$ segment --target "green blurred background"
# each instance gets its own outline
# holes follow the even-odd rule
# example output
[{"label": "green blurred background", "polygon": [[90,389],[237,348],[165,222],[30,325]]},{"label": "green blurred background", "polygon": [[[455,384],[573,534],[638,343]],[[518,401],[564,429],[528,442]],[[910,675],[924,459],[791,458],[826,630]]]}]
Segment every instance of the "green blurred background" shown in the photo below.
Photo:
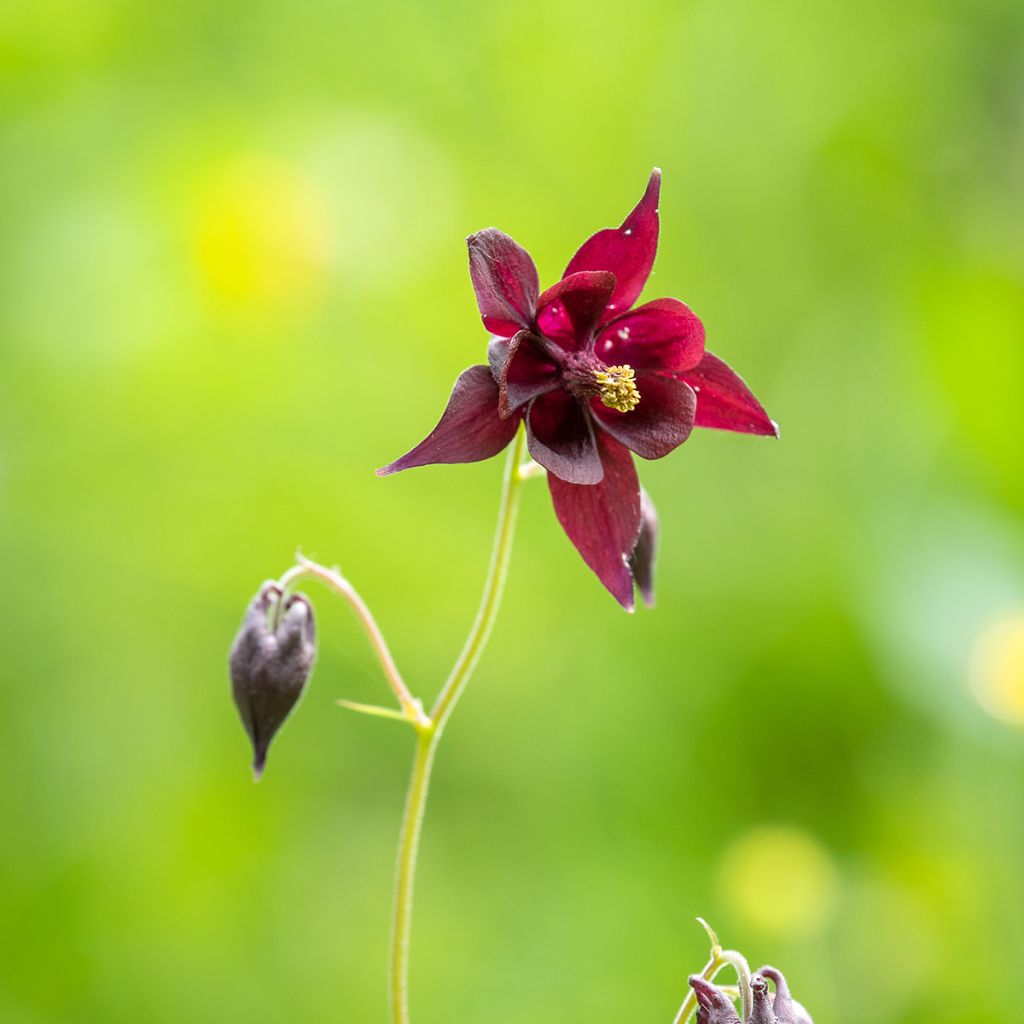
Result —
[{"label": "green blurred background", "polygon": [[494,223],[528,246],[549,284],[585,235],[624,216],[656,163],[664,169],[662,248],[648,294],[681,296],[705,318],[711,348],[741,371],[782,427],[782,442],[700,431],[674,457],[641,467],[664,524],[658,609],[627,617],[591,577],[556,525],[542,481],[527,490],[502,620],[441,750],[421,863],[411,992],[416,1022],[671,1022],[689,974],[707,957],[697,913],[755,962],[778,963],[819,1023],[1006,1024],[1024,956],[1024,217],[1024,10],[1018,2],[668,2],[147,3],[39,0],[0,6],[0,231],[0,650],[0,1018],[5,1022],[383,1022],[392,858],[412,744],[405,729],[338,710],[336,698],[385,699],[367,643],[340,602],[314,587],[323,644],[310,693],[273,748],[266,780],[254,787],[226,679],[226,651],[250,594],[289,566],[295,549],[344,568],[374,608],[416,691],[433,695],[469,627],[487,561],[501,470],[499,462],[373,477],[433,425],[456,374],[485,352],[465,264],[464,235]]}]

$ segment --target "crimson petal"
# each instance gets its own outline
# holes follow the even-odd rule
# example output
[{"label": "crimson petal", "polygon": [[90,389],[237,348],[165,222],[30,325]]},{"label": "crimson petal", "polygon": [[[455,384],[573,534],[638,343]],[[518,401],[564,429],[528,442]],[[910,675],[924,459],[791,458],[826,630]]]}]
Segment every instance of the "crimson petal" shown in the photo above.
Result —
[{"label": "crimson petal", "polygon": [[697,400],[691,388],[682,381],[653,374],[644,374],[636,380],[640,396],[639,404],[631,411],[623,412],[604,406],[598,396],[591,399],[590,408],[599,426],[644,459],[657,459],[665,456],[685,441],[692,431]]},{"label": "crimson petal", "polygon": [[605,321],[628,309],[640,294],[651,272],[657,248],[659,230],[658,207],[662,172],[656,167],[652,173],[643,197],[619,228],[599,231],[584,243],[572,258],[565,272],[565,276],[586,270],[608,270],[616,275],[617,285],[605,315]]},{"label": "crimson petal", "polygon": [[699,365],[704,352],[705,331],[702,322],[686,304],[673,298],[664,298],[649,302],[618,317],[605,325],[598,337],[595,353],[607,364],[628,364],[635,369],[671,373],[688,370]]},{"label": "crimson petal", "polygon": [[492,374],[499,387],[499,415],[504,419],[525,403],[560,386],[557,367],[543,357],[529,332],[522,331],[510,339],[494,338],[488,346],[488,358]]},{"label": "crimson petal", "polygon": [[494,334],[508,337],[531,324],[536,308],[539,291],[539,281],[536,268],[530,255],[511,238],[495,228],[489,228],[470,236],[467,240],[471,278],[481,316],[485,327]]},{"label": "crimson petal", "polygon": [[603,472],[602,463],[596,446],[593,427],[589,417],[576,399],[561,389],[536,399],[529,404],[525,418],[528,448],[532,457],[552,475],[572,484],[593,485],[602,480]]},{"label": "crimson petal", "polygon": [[430,464],[476,462],[492,457],[504,449],[513,438],[518,428],[519,417],[503,419],[498,416],[498,386],[487,366],[477,365],[465,370],[456,381],[444,413],[433,431],[419,444],[408,453],[389,465],[377,470],[377,475],[384,476],[407,469]]},{"label": "crimson petal", "polygon": [[741,378],[722,360],[707,351],[700,363],[692,369],[678,374],[678,379],[690,385],[697,396],[696,426],[775,437],[779,435],[778,426],[770,418]]},{"label": "crimson petal", "polygon": [[604,468],[603,480],[596,485],[582,486],[569,483],[549,472],[548,481],[556,515],[564,530],[587,564],[618,602],[628,611],[634,611],[633,579],[628,562],[640,529],[640,488],[632,457],[624,447],[598,433],[596,440]]},{"label": "crimson petal", "polygon": [[616,285],[615,276],[607,271],[586,271],[567,276],[543,293],[538,300],[537,326],[541,333],[568,351],[576,351],[590,345],[595,327],[599,322]]}]

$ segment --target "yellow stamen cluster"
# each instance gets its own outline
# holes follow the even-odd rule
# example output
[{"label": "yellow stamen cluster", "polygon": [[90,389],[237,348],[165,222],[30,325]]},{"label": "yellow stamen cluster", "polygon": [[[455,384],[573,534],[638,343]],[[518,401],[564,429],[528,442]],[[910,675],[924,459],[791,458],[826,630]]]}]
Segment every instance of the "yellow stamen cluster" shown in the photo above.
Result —
[{"label": "yellow stamen cluster", "polygon": [[594,374],[598,388],[598,395],[605,406],[623,412],[632,411],[640,402],[640,394],[635,381],[635,372],[629,365],[612,366]]}]

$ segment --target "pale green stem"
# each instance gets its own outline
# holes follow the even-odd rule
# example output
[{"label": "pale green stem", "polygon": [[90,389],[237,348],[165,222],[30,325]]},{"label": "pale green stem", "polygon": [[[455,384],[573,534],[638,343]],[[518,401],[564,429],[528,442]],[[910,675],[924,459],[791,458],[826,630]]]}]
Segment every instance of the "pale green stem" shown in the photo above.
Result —
[{"label": "pale green stem", "polygon": [[297,565],[288,570],[278,582],[282,592],[282,599],[279,606],[284,604],[283,597],[294,584],[305,578],[318,579],[332,589],[349,603],[367,634],[384,672],[386,678],[402,709],[403,716],[418,727],[429,726],[429,720],[423,710],[421,703],[412,696],[401,675],[380,629],[369,608],[349,581],[336,570],[332,570],[299,556]]},{"label": "pale green stem", "polygon": [[521,428],[512,446],[506,466],[492,558],[477,615],[463,648],[432,710],[428,724],[418,726],[418,740],[399,843],[395,897],[390,980],[391,998],[391,1017],[394,1024],[409,1024],[408,993],[409,949],[415,874],[419,840],[435,753],[445,726],[483,650],[495,621],[507,572],[521,487],[525,476],[520,470],[524,444],[524,434]]}]

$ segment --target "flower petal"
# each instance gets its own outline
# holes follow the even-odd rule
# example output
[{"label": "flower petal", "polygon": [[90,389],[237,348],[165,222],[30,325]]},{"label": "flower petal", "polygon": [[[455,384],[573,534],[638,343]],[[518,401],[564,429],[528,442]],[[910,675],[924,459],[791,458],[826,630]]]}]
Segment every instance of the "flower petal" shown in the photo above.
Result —
[{"label": "flower petal", "polygon": [[628,364],[638,371],[645,370],[669,373],[684,371],[697,366],[703,356],[705,335],[703,324],[688,306],[676,299],[664,298],[649,302],[614,319],[601,330],[596,345],[596,354],[607,364]]},{"label": "flower petal", "polygon": [[653,374],[645,374],[636,379],[641,401],[632,411],[623,412],[604,406],[598,397],[591,398],[590,409],[599,426],[640,456],[647,459],[657,459],[666,455],[685,441],[693,428],[697,401],[691,388],[682,381]]},{"label": "flower petal", "polygon": [[777,424],[773,422],[741,378],[722,360],[707,351],[699,365],[678,375],[678,379],[690,384],[697,396],[696,426],[777,437],[779,433]]},{"label": "flower petal", "polygon": [[603,479],[596,485],[580,486],[567,482],[549,473],[548,482],[557,518],[568,536],[587,564],[616,599],[628,612],[634,609],[633,579],[628,562],[640,529],[640,488],[632,458],[625,448],[598,432],[597,443],[604,469]]},{"label": "flower petal", "polygon": [[572,258],[565,272],[565,276],[586,270],[607,270],[615,274],[617,285],[605,315],[606,320],[628,309],[640,294],[652,269],[657,247],[659,230],[658,207],[662,172],[656,167],[652,173],[643,197],[619,228],[599,231],[584,243]]},{"label": "flower petal", "polygon": [[508,337],[531,324],[536,309],[539,290],[539,281],[536,268],[529,254],[511,238],[495,228],[489,228],[470,236],[467,240],[471,278],[481,316],[485,327],[494,334]]},{"label": "flower petal", "polygon": [[602,479],[603,471],[590,418],[577,400],[561,389],[531,401],[525,416],[528,448],[532,457],[552,474],[569,483],[593,486]]},{"label": "flower petal", "polygon": [[465,370],[456,381],[444,413],[435,428],[422,442],[401,458],[376,471],[381,476],[424,465],[474,462],[490,458],[504,449],[513,438],[518,428],[519,417],[503,419],[498,416],[498,387],[488,366],[478,365]]},{"label": "flower petal", "polygon": [[504,338],[494,338],[488,346],[488,356],[491,372],[499,387],[499,415],[506,419],[513,411],[534,398],[558,387],[560,382],[557,367],[544,358],[529,332],[521,331],[510,339]]},{"label": "flower petal", "polygon": [[641,518],[640,530],[630,558],[630,566],[637,586],[647,607],[653,607],[655,602],[654,587],[654,570],[659,538],[659,521],[653,503],[645,489],[641,488],[640,496]]},{"label": "flower petal", "polygon": [[575,351],[590,346],[593,336],[593,331],[600,319],[615,288],[615,276],[607,271],[587,271],[567,276],[543,293],[538,301],[537,325],[540,332],[568,351]]}]

